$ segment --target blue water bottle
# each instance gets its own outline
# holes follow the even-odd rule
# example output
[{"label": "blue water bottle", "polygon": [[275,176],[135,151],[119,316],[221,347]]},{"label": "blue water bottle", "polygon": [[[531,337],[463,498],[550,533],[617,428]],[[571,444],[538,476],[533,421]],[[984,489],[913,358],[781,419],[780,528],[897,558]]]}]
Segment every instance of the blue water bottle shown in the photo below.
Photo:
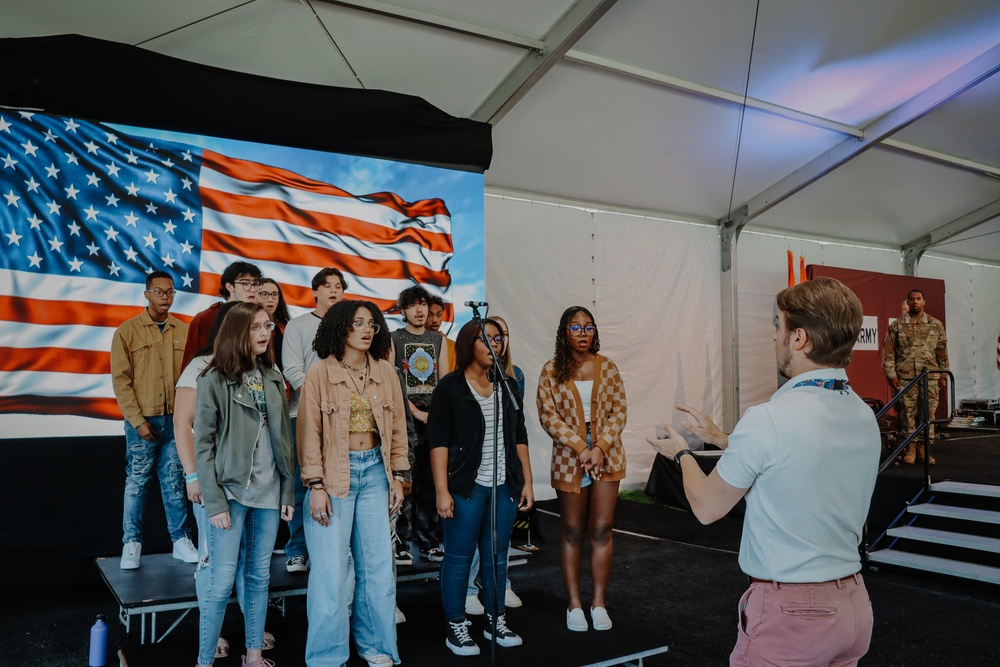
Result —
[{"label": "blue water bottle", "polygon": [[103,614],[98,614],[95,623],[91,628],[90,639],[89,667],[105,667],[107,658],[107,646],[108,628]]}]

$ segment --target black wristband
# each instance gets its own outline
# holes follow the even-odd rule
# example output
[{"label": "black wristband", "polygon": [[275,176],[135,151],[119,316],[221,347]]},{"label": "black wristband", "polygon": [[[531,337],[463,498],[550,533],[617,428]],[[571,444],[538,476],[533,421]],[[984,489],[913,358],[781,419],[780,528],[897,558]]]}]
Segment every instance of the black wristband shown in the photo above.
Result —
[{"label": "black wristband", "polygon": [[695,456],[692,450],[686,448],[681,450],[675,454],[674,459],[675,463],[679,466],[682,458],[686,455]]}]

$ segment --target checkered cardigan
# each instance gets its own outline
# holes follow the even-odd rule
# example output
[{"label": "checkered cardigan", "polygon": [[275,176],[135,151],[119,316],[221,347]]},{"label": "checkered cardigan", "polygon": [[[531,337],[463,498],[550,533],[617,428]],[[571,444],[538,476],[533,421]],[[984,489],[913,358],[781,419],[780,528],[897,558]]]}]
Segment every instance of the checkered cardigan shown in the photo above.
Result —
[{"label": "checkered cardigan", "polygon": [[[586,427],[580,394],[573,379],[559,385],[554,378],[554,359],[544,365],[539,378],[536,402],[542,427],[553,439],[553,452],[551,468],[551,485],[557,490],[579,493],[582,479],[582,469],[577,455],[586,448]],[[619,371],[611,360],[598,354],[595,360],[595,373],[591,412],[591,431],[593,444],[604,450],[606,469],[601,477],[601,481],[617,481],[625,478],[626,458],[621,436],[627,417],[625,390]]]}]

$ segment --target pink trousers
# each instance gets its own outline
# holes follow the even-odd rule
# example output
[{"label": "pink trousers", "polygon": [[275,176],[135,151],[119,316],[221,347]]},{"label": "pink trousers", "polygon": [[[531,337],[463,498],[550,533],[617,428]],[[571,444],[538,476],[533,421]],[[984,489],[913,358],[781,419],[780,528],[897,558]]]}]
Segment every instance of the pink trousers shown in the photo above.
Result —
[{"label": "pink trousers", "polygon": [[873,619],[871,603],[861,574],[831,582],[795,584],[753,582],[739,602],[738,639],[730,657],[730,667],[792,667],[814,667],[823,666],[846,667],[858,664],[859,659],[867,653],[871,642]]}]

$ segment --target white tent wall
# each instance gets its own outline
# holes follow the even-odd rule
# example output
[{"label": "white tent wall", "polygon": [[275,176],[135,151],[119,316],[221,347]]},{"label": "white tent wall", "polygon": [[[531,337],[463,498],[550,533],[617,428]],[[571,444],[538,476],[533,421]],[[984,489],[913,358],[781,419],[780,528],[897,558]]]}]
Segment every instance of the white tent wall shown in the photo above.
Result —
[{"label": "white tent wall", "polygon": [[582,305],[593,311],[601,337],[601,352],[614,360],[622,374],[628,399],[628,421],[624,435],[629,471],[623,486],[644,486],[654,457],[645,439],[664,418],[678,418],[672,406],[682,402],[721,410],[721,343],[718,233],[714,226],[546,202],[527,194],[523,198],[487,193],[485,204],[486,232],[486,293],[493,312],[504,316],[510,328],[513,359],[526,375],[525,408],[535,489],[538,499],[554,497],[549,481],[551,441],[540,427],[534,398],[540,369],[553,355],[555,334],[561,312],[570,305]]},{"label": "white tent wall", "polygon": [[797,238],[760,230],[747,229],[740,236],[737,246],[738,310],[740,405],[740,414],[748,408],[767,401],[778,387],[773,343],[775,294],[788,285],[787,264],[787,251],[793,251],[796,281],[799,276],[799,258],[804,257],[807,263],[893,274],[902,274],[901,254],[896,250]]},{"label": "white tent wall", "polygon": [[[663,217],[602,210],[598,205],[488,189],[485,200],[486,294],[493,313],[504,316],[510,327],[513,358],[526,375],[525,409],[535,490],[539,500],[554,496],[549,483],[550,441],[539,425],[534,398],[539,370],[553,354],[555,330],[562,310],[572,304],[590,307],[599,326],[603,352],[616,362],[626,382],[629,416],[624,439],[629,462],[625,486],[644,486],[654,457],[644,438],[665,418],[680,422],[674,404],[692,404],[720,420],[722,406],[719,237],[715,226]],[[808,263],[901,275],[904,271],[899,250],[795,237],[760,229],[747,229],[739,238],[737,265],[739,297],[740,412],[767,400],[777,387],[773,342],[774,295],[787,284],[787,250],[793,252],[796,277],[801,256]],[[945,280],[949,349],[958,398],[1000,396],[1000,373],[996,365],[996,346],[1000,323],[996,294],[1000,294],[1000,267],[928,255],[918,265],[919,276]]]},{"label": "white tent wall", "polygon": [[[945,280],[948,345],[951,369],[955,376],[956,400],[975,397],[996,399],[1000,394],[1000,371],[997,367],[997,337],[1000,330],[1000,298],[1000,267],[929,255],[925,255],[918,264],[918,276]],[[938,305],[929,303],[926,310],[933,315]]]}]

